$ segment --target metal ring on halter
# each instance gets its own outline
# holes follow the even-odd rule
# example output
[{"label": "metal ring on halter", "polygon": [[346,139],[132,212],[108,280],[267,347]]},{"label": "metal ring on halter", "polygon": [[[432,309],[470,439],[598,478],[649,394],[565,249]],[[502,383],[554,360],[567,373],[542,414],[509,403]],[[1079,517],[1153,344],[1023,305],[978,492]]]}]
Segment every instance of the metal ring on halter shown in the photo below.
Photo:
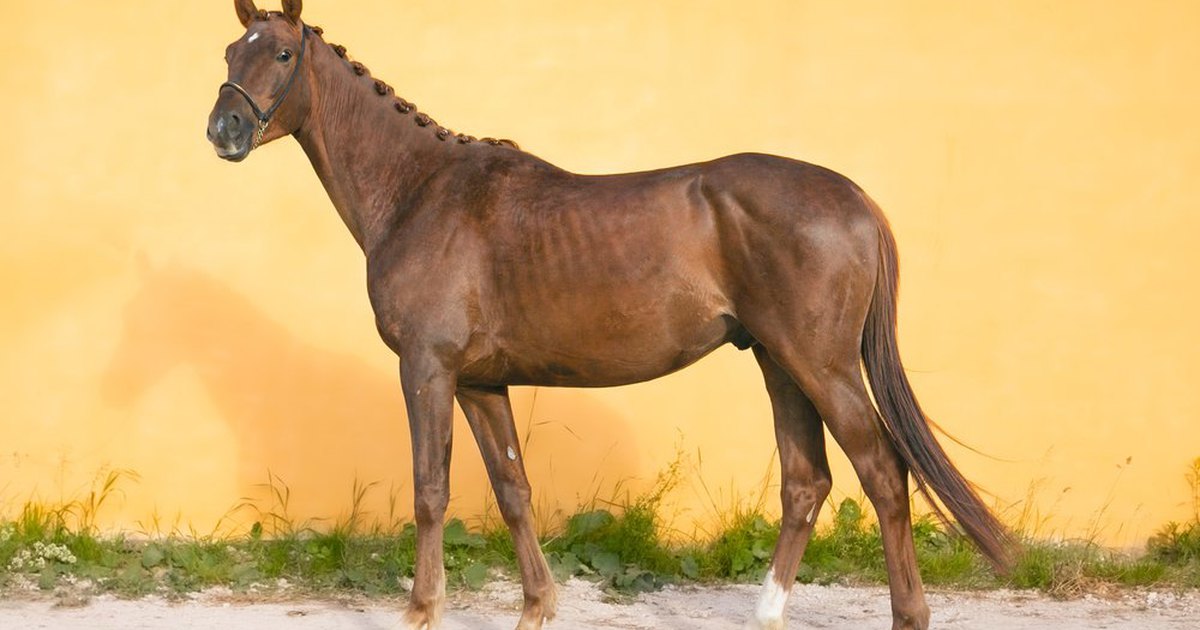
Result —
[{"label": "metal ring on halter", "polygon": [[306,24],[301,26],[301,44],[299,52],[296,58],[296,63],[281,89],[277,98],[267,110],[263,111],[258,105],[250,93],[235,81],[227,81],[219,87],[219,91],[227,87],[231,88],[245,99],[252,109],[258,121],[256,134],[251,149],[255,148],[260,144],[273,116],[287,96],[299,71],[305,55],[307,36],[310,29]]}]

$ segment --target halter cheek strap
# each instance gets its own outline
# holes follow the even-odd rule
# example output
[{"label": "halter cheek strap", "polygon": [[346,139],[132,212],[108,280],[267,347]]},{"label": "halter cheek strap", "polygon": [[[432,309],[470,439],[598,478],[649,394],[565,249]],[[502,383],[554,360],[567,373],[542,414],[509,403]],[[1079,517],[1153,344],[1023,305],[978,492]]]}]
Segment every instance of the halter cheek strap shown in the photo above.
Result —
[{"label": "halter cheek strap", "polygon": [[256,134],[251,149],[255,148],[261,143],[263,135],[268,127],[273,116],[284,101],[293,85],[304,58],[309,27],[305,24],[302,28],[301,45],[294,67],[279,92],[278,96],[268,109],[264,111],[257,104],[252,96],[244,87],[233,81],[227,81],[220,86],[219,90],[231,88],[245,99],[253,111],[258,121]]}]

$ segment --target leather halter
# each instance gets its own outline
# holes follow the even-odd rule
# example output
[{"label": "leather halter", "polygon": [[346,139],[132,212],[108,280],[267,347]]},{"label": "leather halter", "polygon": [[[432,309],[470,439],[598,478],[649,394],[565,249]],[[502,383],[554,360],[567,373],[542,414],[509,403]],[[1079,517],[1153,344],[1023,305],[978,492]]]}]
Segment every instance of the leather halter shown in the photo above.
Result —
[{"label": "leather halter", "polygon": [[310,29],[307,25],[302,25],[301,45],[294,67],[279,92],[278,96],[267,110],[262,110],[248,91],[236,82],[228,80],[219,87],[219,91],[227,87],[231,88],[245,99],[258,119],[257,130],[251,149],[256,148],[261,142],[263,136],[274,114],[282,104],[289,92],[299,71],[304,58],[308,33]]}]

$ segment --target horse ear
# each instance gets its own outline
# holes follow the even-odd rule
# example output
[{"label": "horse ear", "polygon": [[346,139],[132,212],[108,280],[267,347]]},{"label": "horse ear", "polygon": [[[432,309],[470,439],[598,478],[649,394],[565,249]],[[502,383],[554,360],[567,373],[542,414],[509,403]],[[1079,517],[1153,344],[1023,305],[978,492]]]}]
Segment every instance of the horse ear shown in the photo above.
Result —
[{"label": "horse ear", "polygon": [[302,0],[283,0],[282,6],[285,17],[294,24],[299,24],[299,21],[302,8]]},{"label": "horse ear", "polygon": [[253,0],[234,0],[235,8],[238,17],[241,23],[244,27],[248,27],[251,22],[258,13],[258,9],[255,6]]}]

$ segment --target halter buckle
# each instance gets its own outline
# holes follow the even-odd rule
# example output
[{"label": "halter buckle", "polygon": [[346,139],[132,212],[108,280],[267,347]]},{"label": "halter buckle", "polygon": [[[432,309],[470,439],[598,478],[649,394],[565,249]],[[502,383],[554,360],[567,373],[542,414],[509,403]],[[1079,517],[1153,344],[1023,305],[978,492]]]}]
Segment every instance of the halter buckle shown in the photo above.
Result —
[{"label": "halter buckle", "polygon": [[270,119],[260,119],[257,126],[257,129],[252,149],[257,148],[261,143],[264,135],[270,123]]}]

